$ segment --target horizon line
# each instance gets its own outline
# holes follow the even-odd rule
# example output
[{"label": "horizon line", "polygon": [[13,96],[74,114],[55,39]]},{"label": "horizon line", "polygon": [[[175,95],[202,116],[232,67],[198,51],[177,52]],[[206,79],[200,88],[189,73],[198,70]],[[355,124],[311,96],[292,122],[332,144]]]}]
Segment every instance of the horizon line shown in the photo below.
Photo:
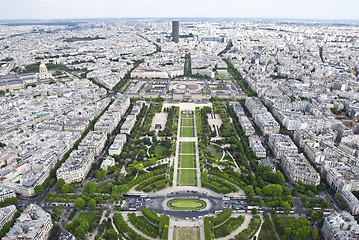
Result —
[{"label": "horizon line", "polygon": [[359,22],[359,19],[346,19],[324,18],[281,18],[259,17],[107,17],[75,18],[77,17],[65,18],[67,17],[61,18],[62,17],[56,18],[25,18],[24,19],[18,18],[0,19],[0,21],[47,21],[70,20],[99,20],[132,19],[136,20],[145,19],[168,19],[170,20],[175,19],[190,20],[188,19],[207,20],[214,19],[235,20],[274,20],[279,21],[277,20],[294,21],[314,21],[325,22],[332,21]]}]

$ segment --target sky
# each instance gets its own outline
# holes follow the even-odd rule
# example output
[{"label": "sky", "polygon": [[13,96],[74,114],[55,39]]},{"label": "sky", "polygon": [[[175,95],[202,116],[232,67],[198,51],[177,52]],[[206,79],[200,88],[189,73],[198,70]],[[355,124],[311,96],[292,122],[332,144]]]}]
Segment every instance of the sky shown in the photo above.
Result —
[{"label": "sky", "polygon": [[0,0],[0,19],[48,19],[71,18],[188,18],[262,18],[307,19],[331,19],[336,20],[340,19],[359,20],[359,0],[250,0]]}]

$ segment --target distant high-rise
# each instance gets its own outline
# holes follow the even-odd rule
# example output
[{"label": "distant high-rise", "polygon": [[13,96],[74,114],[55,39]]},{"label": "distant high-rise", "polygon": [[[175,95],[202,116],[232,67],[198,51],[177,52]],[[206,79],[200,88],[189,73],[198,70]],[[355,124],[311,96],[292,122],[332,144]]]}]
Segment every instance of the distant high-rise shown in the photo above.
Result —
[{"label": "distant high-rise", "polygon": [[179,41],[179,21],[172,21],[172,41],[178,43]]}]

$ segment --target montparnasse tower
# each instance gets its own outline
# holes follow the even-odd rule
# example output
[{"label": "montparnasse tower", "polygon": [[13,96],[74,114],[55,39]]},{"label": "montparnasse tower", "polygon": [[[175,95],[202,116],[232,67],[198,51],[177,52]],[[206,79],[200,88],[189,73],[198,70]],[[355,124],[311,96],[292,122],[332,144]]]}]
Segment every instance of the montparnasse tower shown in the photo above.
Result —
[{"label": "montparnasse tower", "polygon": [[50,73],[49,73],[47,68],[43,60],[42,59],[39,67],[39,79],[47,79],[52,77]]}]

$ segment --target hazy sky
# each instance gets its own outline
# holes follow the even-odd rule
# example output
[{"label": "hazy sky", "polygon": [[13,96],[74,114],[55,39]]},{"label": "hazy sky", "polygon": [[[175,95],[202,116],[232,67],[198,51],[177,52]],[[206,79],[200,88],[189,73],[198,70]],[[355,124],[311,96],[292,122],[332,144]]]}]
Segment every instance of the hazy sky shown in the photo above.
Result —
[{"label": "hazy sky", "polygon": [[109,18],[116,17],[120,18],[129,17],[168,17],[172,18],[189,17],[212,17],[245,18],[280,18],[303,19],[348,19],[359,20],[359,0],[0,0],[0,19],[27,19],[50,18]]}]

